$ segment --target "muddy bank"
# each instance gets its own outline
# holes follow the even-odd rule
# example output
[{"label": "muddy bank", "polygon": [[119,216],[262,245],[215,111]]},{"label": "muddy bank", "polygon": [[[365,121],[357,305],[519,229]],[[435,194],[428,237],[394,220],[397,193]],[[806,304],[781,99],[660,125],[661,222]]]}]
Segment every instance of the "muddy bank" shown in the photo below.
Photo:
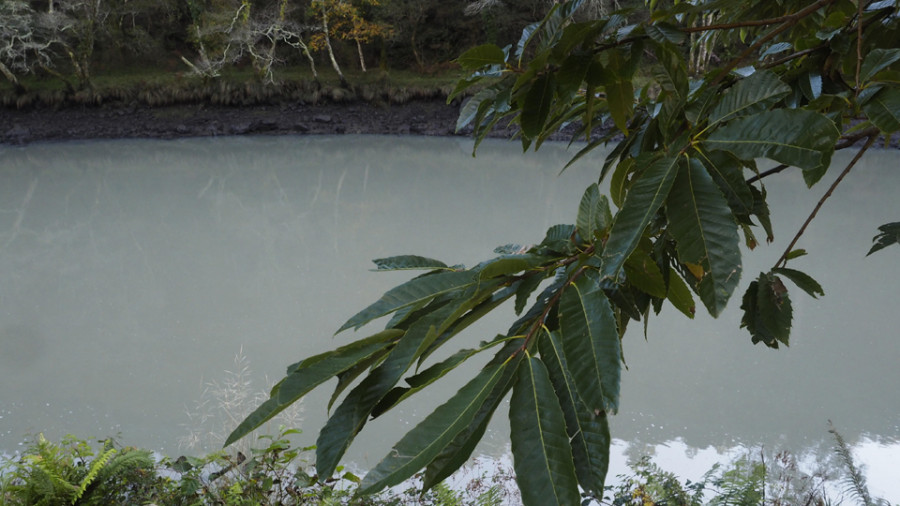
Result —
[{"label": "muddy bank", "polygon": [[[204,136],[283,134],[404,134],[432,136],[456,135],[455,126],[459,110],[458,105],[448,105],[442,100],[411,100],[403,104],[377,105],[361,102],[314,105],[292,104],[231,107],[204,104],[152,107],[142,105],[59,108],[35,108],[27,110],[0,109],[0,143],[18,145],[44,141],[58,141],[88,139],[137,138],[165,139]],[[509,135],[507,131],[498,131],[497,136]]]}]

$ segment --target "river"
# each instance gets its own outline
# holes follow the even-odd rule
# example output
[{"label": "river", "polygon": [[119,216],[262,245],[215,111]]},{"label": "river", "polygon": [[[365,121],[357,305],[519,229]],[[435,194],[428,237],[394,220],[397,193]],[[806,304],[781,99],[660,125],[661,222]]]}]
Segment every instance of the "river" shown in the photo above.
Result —
[{"label": "river", "polygon": [[[37,144],[25,147],[0,146],[0,451],[14,452],[29,434],[119,437],[122,442],[176,455],[190,442],[212,449],[232,418],[252,407],[252,399],[239,399],[227,391],[262,392],[291,362],[350,341],[353,333],[331,335],[348,317],[409,275],[371,272],[373,258],[411,253],[469,265],[489,257],[498,244],[539,242],[549,225],[573,222],[583,188],[596,178],[602,154],[587,157],[561,175],[557,175],[573,152],[556,143],[523,155],[517,143],[487,140],[472,159],[470,139],[442,138],[341,136],[208,138],[171,141],[128,140]],[[794,288],[795,321],[790,348],[775,351],[752,343],[740,326],[740,295],[750,279],[773,264],[838,171],[833,168],[822,184],[807,192],[798,172],[766,179],[777,240],[745,255],[744,278],[727,311],[717,321],[700,312],[693,322],[669,308],[650,320],[646,341],[636,325],[626,337],[621,411],[612,421],[615,472],[636,456],[651,453],[662,466],[697,477],[713,463],[743,451],[786,449],[801,456],[831,452],[830,419],[866,466],[873,494],[900,502],[900,489],[892,478],[900,459],[900,348],[897,344],[898,247],[865,257],[878,225],[900,219],[895,151],[868,154],[827,203],[798,245],[812,254],[793,263],[821,282],[827,295],[815,300]],[[460,386],[461,376],[447,378],[443,386],[367,426],[347,457],[362,466],[373,465],[407,429]],[[325,417],[326,389],[304,400],[301,413],[304,443],[311,445]],[[506,328],[513,312],[508,311],[475,327],[465,339],[478,341]],[[497,455],[506,450],[505,416],[500,412],[482,450]],[[852,154],[838,153],[834,166],[847,162]]]}]

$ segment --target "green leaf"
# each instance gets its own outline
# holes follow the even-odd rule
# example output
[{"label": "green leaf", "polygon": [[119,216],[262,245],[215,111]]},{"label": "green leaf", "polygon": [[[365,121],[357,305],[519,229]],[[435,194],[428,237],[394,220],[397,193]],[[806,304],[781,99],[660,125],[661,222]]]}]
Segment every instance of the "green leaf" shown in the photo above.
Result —
[{"label": "green leaf", "polygon": [[609,302],[600,286],[599,279],[595,271],[587,271],[565,290],[559,304],[559,317],[561,338],[569,368],[581,398],[589,410],[598,412],[605,411],[615,413],[618,408],[621,368],[621,345],[615,317]]},{"label": "green leaf", "polygon": [[820,295],[824,297],[824,291],[820,284],[817,282],[810,276],[804,272],[788,268],[776,268],[772,270],[773,273],[780,274],[794,282],[797,286],[814,298]]},{"label": "green leaf", "polygon": [[527,138],[535,138],[540,134],[548,117],[554,93],[555,81],[553,74],[544,74],[535,79],[527,93],[521,106],[521,122],[522,134]]},{"label": "green leaf", "polygon": [[504,255],[491,260],[487,262],[478,268],[480,280],[510,275],[535,268],[550,260],[548,257],[528,254],[517,254],[515,255]]},{"label": "green leaf", "polygon": [[819,113],[805,110],[772,110],[737,119],[714,131],[702,144],[708,149],[718,149],[728,151],[743,160],[752,160],[756,158],[766,157],[782,163],[802,168],[807,185],[811,186],[820,179],[829,166],[836,142],[840,135],[839,131],[831,120]]},{"label": "green leaf", "polygon": [[741,322],[741,328],[747,328],[751,335],[753,344],[761,342],[772,348],[778,348],[780,342],[788,346],[792,315],[792,307],[786,288],[778,277],[770,274],[761,273],[758,279],[751,283],[744,295],[741,308],[744,312]]},{"label": "green leaf", "polygon": [[385,258],[372,260],[376,265],[376,271],[413,270],[438,269],[448,269],[449,267],[444,263],[440,261],[425,257],[413,255],[402,255]]},{"label": "green leaf", "polygon": [[675,274],[669,276],[669,285],[667,298],[673,305],[677,309],[688,317],[693,319],[696,311],[693,297],[690,290],[684,280],[679,276]]},{"label": "green leaf", "polygon": [[516,351],[521,350],[524,340],[520,338],[509,341],[496,355],[491,364],[500,364],[508,362],[503,375],[486,399],[468,427],[459,432],[456,436],[427,467],[423,481],[423,491],[427,491],[435,485],[448,477],[466,462],[485,433],[489,421],[513,385],[519,365],[525,355]]},{"label": "green leaf", "polygon": [[610,437],[608,422],[606,414],[593,412],[586,407],[579,397],[568,367],[561,342],[554,333],[542,333],[538,345],[542,362],[546,365],[551,381],[562,408],[573,453],[576,474],[582,487],[597,497],[602,497],[605,479],[608,471],[609,459]]},{"label": "green leaf", "polygon": [[667,157],[657,160],[648,166],[633,184],[627,196],[622,209],[618,212],[602,255],[602,276],[615,280],[625,261],[637,245],[645,229],[665,201],[678,173],[678,158]]},{"label": "green leaf", "polygon": [[890,134],[900,129],[900,89],[894,88],[884,88],[862,106],[863,110],[873,124],[884,134]]},{"label": "green leaf", "polygon": [[589,53],[585,53],[577,52],[569,55],[563,62],[557,74],[558,94],[561,100],[571,101],[574,97],[581,87],[593,56]]},{"label": "green leaf", "polygon": [[388,455],[373,469],[367,473],[360,486],[360,493],[369,494],[377,492],[386,487],[401,483],[430,462],[462,431],[470,424],[491,392],[502,376],[506,367],[506,363],[498,365],[488,365],[444,404],[438,407],[396,444]]},{"label": "green leaf", "polygon": [[892,223],[885,224],[879,227],[880,233],[873,238],[873,242],[875,243],[867,254],[867,256],[888,246],[894,244],[900,244],[900,222],[894,222]]},{"label": "green leaf", "polygon": [[239,425],[227,438],[224,447],[229,445],[256,429],[317,386],[345,371],[397,342],[404,334],[403,330],[390,329],[326,353],[314,356],[292,366],[288,370],[287,376],[272,388],[269,399],[243,420]]},{"label": "green leaf", "polygon": [[536,358],[527,358],[518,370],[518,378],[514,386],[510,404],[510,434],[515,471],[524,506],[567,505],[576,505],[581,503],[571,449],[568,439],[564,417],[544,364]]},{"label": "green leaf", "polygon": [[427,368],[405,380],[410,387],[395,387],[374,407],[371,413],[372,418],[377,418],[410,396],[441,378],[472,357],[503,342],[507,338],[501,337],[491,342],[481,344],[478,348],[460,350],[446,359]]},{"label": "green leaf", "polygon": [[686,34],[680,30],[677,26],[662,22],[654,24],[649,24],[645,26],[645,31],[650,38],[655,41],[661,43],[666,43],[666,42],[678,45],[682,44],[686,39]]},{"label": "green leaf", "polygon": [[386,292],[378,301],[353,316],[339,329],[338,333],[350,328],[357,329],[373,320],[402,308],[424,300],[430,299],[442,294],[468,287],[477,283],[477,278],[474,273],[467,271],[446,271],[415,278]]},{"label": "green leaf", "polygon": [[[415,319],[384,361],[350,391],[323,427],[317,440],[316,465],[319,476],[330,477],[344,453],[365,424],[374,408],[398,382],[418,357],[422,355],[440,334],[459,317],[485,296],[477,292],[474,286],[449,301]],[[436,274],[421,278],[436,277],[442,274]]]},{"label": "green leaf", "polygon": [[583,241],[593,242],[598,234],[608,229],[612,222],[612,217],[607,199],[605,195],[601,195],[598,185],[595,183],[587,187],[580,203],[576,223],[576,228]]},{"label": "green leaf", "polygon": [[656,298],[666,298],[667,290],[664,278],[656,262],[650,257],[648,253],[640,248],[637,248],[629,257],[625,264],[625,268],[626,276],[631,283],[633,285],[642,291]]},{"label": "green leaf", "polygon": [[[485,88],[474,95],[463,105],[459,112],[459,116],[456,120],[456,131],[459,132],[461,130],[479,115],[479,111],[486,110],[494,101],[497,96],[497,90],[493,88]],[[475,128],[478,128],[480,121],[475,121]]]},{"label": "green leaf", "polygon": [[712,152],[699,152],[701,160],[716,184],[727,200],[734,214],[748,216],[753,214],[754,204],[754,197],[744,177],[743,168],[739,160],[726,151],[714,151]]},{"label": "green leaf", "polygon": [[476,71],[486,66],[493,65],[501,65],[505,63],[505,55],[503,49],[493,44],[485,44],[472,48],[465,52],[457,59],[457,63],[467,72]]},{"label": "green leaf", "polygon": [[900,48],[888,49],[878,48],[869,52],[863,62],[860,68],[860,80],[865,83],[872,79],[878,72],[888,67],[894,63],[900,60]]},{"label": "green leaf", "polygon": [[669,220],[669,231],[675,239],[679,259],[682,263],[701,265],[703,274],[699,281],[698,292],[702,301],[712,316],[717,317],[724,309],[740,278],[741,271],[740,238],[730,208],[713,180],[696,157],[680,170],[667,202],[666,212]]},{"label": "green leaf", "polygon": [[628,157],[618,163],[610,181],[610,196],[614,204],[620,208],[622,207],[627,193],[627,188],[628,176],[632,173],[636,163],[634,158]]},{"label": "green leaf", "polygon": [[633,85],[631,80],[621,78],[610,70],[605,76],[604,82],[610,114],[617,128],[623,132],[628,132],[628,121],[632,115],[634,104],[634,96]]},{"label": "green leaf", "polygon": [[687,99],[689,85],[686,66],[683,58],[675,52],[661,47],[657,47],[657,56],[660,65],[654,69],[654,76],[664,90],[674,95],[680,103],[684,103]]},{"label": "green leaf", "polygon": [[761,112],[791,92],[790,87],[780,80],[779,76],[769,71],[764,70],[756,72],[750,76],[737,82],[733,87],[725,92],[710,114],[708,124],[713,125],[733,118]]}]

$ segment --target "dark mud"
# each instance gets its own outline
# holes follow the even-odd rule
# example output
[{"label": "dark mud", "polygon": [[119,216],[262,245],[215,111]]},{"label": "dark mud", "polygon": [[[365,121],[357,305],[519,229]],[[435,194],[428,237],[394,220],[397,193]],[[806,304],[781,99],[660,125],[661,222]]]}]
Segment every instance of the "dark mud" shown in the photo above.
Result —
[{"label": "dark mud", "polygon": [[[457,105],[448,105],[441,100],[413,100],[403,104],[377,105],[361,102],[314,105],[294,104],[247,106],[236,107],[207,105],[188,105],[153,107],[135,105],[121,106],[50,108],[37,108],[26,110],[0,109],[0,143],[18,145],[47,141],[59,141],[85,139],[138,138],[166,139],[204,136],[310,134],[384,134],[437,136],[466,135],[465,131],[457,133],[455,127],[459,109]],[[494,135],[505,136],[510,133],[502,129]]]}]

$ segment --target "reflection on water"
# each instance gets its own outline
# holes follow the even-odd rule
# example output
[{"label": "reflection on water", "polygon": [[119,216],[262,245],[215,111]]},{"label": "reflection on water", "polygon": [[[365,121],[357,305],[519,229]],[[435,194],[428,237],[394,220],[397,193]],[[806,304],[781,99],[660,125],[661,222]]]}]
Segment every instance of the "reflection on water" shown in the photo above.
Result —
[{"label": "reflection on water", "polygon": [[[286,364],[353,339],[352,335],[329,336],[346,318],[407,276],[369,272],[370,259],[409,252],[467,265],[487,257],[497,244],[538,242],[548,226],[572,221],[584,186],[596,178],[597,156],[556,177],[568,156],[557,144],[523,156],[513,143],[487,142],[472,160],[470,142],[457,139],[350,137],[209,139],[72,143],[0,148],[0,449],[13,449],[27,432],[105,436],[122,431],[123,440],[176,454],[175,441],[185,433],[185,409],[195,404],[205,382],[218,378],[242,346],[260,387],[280,377]],[[899,219],[888,152],[869,154],[824,208],[798,246],[813,252],[795,263],[823,283],[827,296],[814,300],[794,290],[795,326],[790,349],[775,351],[750,344],[749,335],[739,328],[739,299],[716,321],[702,314],[693,322],[668,310],[650,321],[647,341],[634,331],[623,344],[629,369],[623,376],[622,411],[612,421],[613,435],[628,443],[628,452],[665,451],[667,443],[701,455],[742,447],[828,448],[827,419],[833,421],[877,475],[880,458],[897,457],[900,422],[895,315],[897,253],[892,248],[864,259],[877,225]],[[768,185],[777,240],[746,257],[744,282],[772,265],[826,186],[807,192],[798,173],[772,179]],[[350,452],[363,465],[376,463],[403,431],[459,386],[450,377],[445,395],[429,395],[372,423]],[[310,440],[324,419],[328,392],[322,391],[306,400],[305,427]],[[467,338],[476,341],[507,328],[508,314],[476,327]],[[501,452],[507,442],[502,415],[484,448]]]}]

